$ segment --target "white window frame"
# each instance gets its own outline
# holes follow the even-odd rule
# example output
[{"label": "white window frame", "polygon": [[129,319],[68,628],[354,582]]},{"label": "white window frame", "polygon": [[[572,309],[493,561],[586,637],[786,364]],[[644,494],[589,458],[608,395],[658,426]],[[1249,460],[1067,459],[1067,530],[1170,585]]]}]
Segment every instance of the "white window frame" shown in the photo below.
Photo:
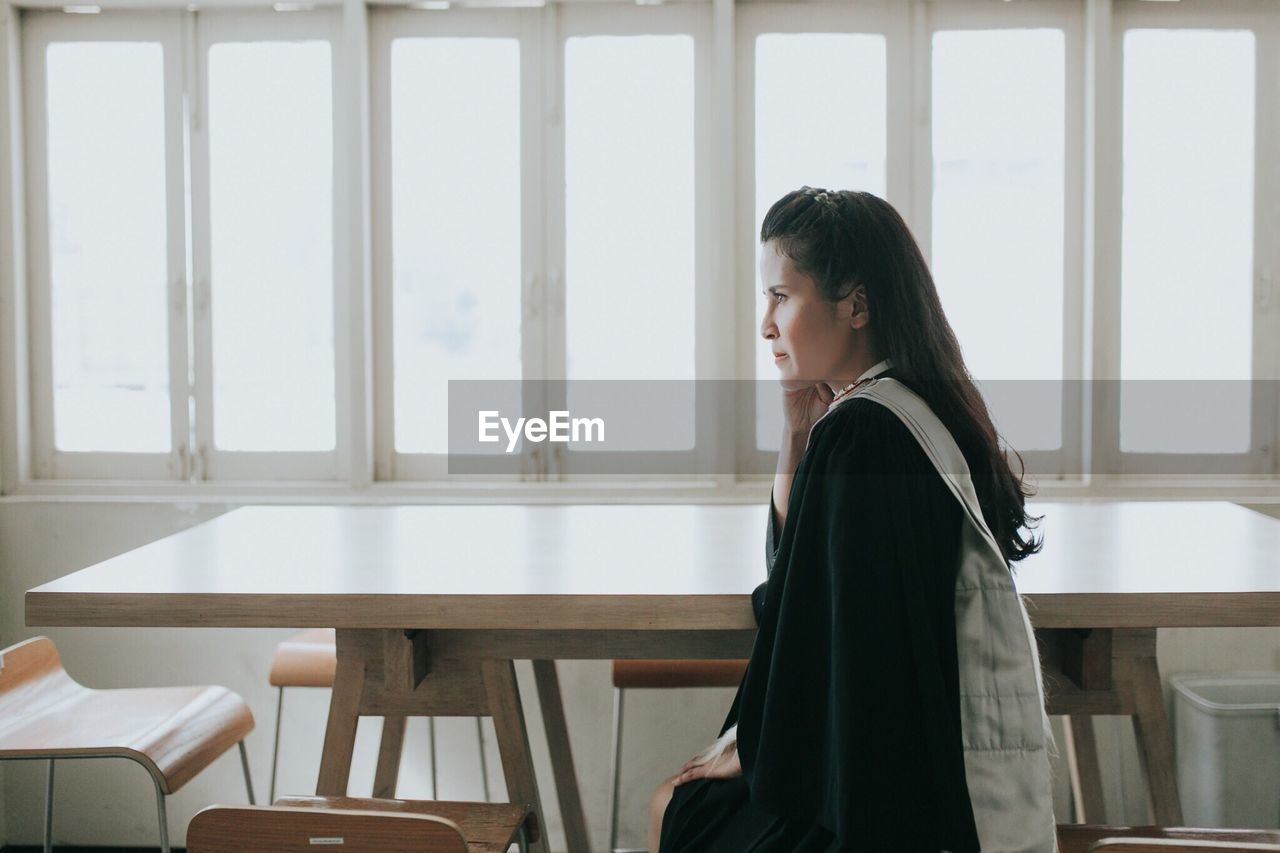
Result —
[{"label": "white window frame", "polygon": [[[1065,41],[1064,164],[1063,377],[1082,377],[1083,303],[1081,298],[1083,225],[1081,179],[1083,167],[1083,100],[1079,76],[1071,73],[1083,54],[1083,17],[1079,4],[1065,0],[1051,0],[1035,4],[991,4],[969,0],[943,4],[893,3],[806,7],[804,16],[798,16],[792,4],[754,3],[742,8],[738,22],[738,78],[743,88],[738,111],[740,185],[754,187],[754,48],[758,35],[779,32],[827,32],[880,34],[886,38],[888,104],[908,104],[908,109],[889,108],[887,130],[886,197],[906,219],[927,259],[931,255],[932,155],[930,110],[932,41],[934,32],[971,29],[1021,29],[1041,27],[1062,29]],[[1027,469],[1038,478],[1081,482],[1083,431],[1080,382],[1063,382],[1062,446],[1055,450],[1020,451]],[[775,454],[755,448],[755,399],[752,393],[738,422],[739,471],[758,471],[771,468]],[[738,205],[741,270],[754,270],[758,245],[753,202]],[[738,364],[743,377],[754,374],[754,338],[743,333],[739,335]],[[745,331],[756,329],[754,293],[739,303],[739,322]]]},{"label": "white window frame", "polygon": [[[31,375],[45,380],[31,382],[31,447],[35,479],[79,479],[124,478],[136,480],[179,479],[186,473],[189,440],[186,302],[186,270],[181,13],[116,11],[93,15],[71,15],[60,12],[26,11],[21,17],[27,203],[27,246]],[[46,57],[49,44],[69,42],[158,42],[163,52],[163,75],[166,220],[167,224],[166,277],[171,446],[169,453],[135,453],[59,450],[54,445],[53,329],[52,324],[48,194]]]},{"label": "white window frame", "polygon": [[[523,441],[520,456],[521,474],[450,475],[448,453],[403,453],[395,449],[392,197],[393,192],[390,85],[392,43],[397,38],[508,38],[516,40],[520,51],[521,265],[521,368],[524,381],[546,377],[545,356],[548,318],[546,244],[554,202],[546,195],[543,163],[549,130],[542,125],[544,90],[542,19],[537,9],[449,9],[447,14],[385,6],[370,11],[371,135],[374,393],[376,478],[381,481],[499,483],[540,480],[545,463],[542,446]],[[545,412],[539,381],[524,384],[526,409]]]},{"label": "white window frame", "polygon": [[[1107,0],[987,3],[976,0],[869,0],[855,4],[705,0],[691,4],[710,26],[697,48],[699,73],[709,64],[716,113],[698,150],[697,377],[720,379],[753,378],[755,237],[752,66],[754,30],[883,32],[887,39],[889,100],[912,108],[890,111],[887,197],[911,224],[926,253],[931,202],[928,57],[932,29],[955,18],[970,26],[1013,26],[1066,8],[1083,21],[1078,39],[1067,41],[1068,110],[1081,106],[1077,125],[1068,114],[1064,335],[1065,413],[1079,412],[1084,472],[1117,471],[1118,410],[1108,390],[1119,375],[1120,132],[1123,28],[1133,22],[1164,27],[1249,27],[1257,33],[1258,88],[1255,217],[1255,378],[1280,380],[1280,294],[1274,281],[1280,250],[1269,238],[1280,230],[1280,158],[1267,157],[1280,137],[1280,13],[1270,0],[1183,0],[1176,4]],[[219,466],[219,481],[186,482],[199,457],[177,443],[170,455],[71,454],[54,462],[50,423],[48,338],[47,244],[29,220],[47,216],[42,196],[44,145],[33,145],[26,65],[38,50],[31,23],[46,17],[50,29],[82,28],[85,41],[108,39],[114,21],[137,21],[116,37],[136,41],[158,26],[168,46],[193,38],[189,23],[159,26],[156,20],[187,21],[186,5],[168,0],[98,0],[102,15],[65,16],[53,0],[30,0],[24,10],[0,0],[0,108],[11,131],[0,136],[0,246],[0,495],[0,501],[37,497],[391,501],[526,500],[759,500],[769,487],[749,472],[772,468],[772,455],[754,450],[754,400],[739,400],[730,460],[717,468],[740,472],[680,482],[548,482],[564,470],[545,455],[517,483],[440,480],[441,460],[390,460],[389,371],[374,360],[390,358],[388,324],[375,277],[390,255],[375,245],[379,190],[368,174],[383,167],[370,122],[370,97],[385,97],[369,82],[379,49],[369,30],[384,14],[436,28],[463,19],[512,21],[512,9],[454,9],[442,13],[319,0],[342,16],[335,47],[335,271],[338,447],[331,481],[270,479],[256,465],[245,481]],[[563,180],[563,132],[554,109],[562,94],[563,19],[589,20],[667,12],[659,8],[568,0],[518,12],[531,20],[533,50],[522,49],[522,75],[533,80],[526,62],[554,56],[535,88],[522,91],[522,158],[541,167],[522,170],[525,338],[537,353],[523,352],[526,379],[554,379],[563,367],[563,283],[551,276],[563,267],[563,195],[539,190]],[[1040,470],[1042,497],[1204,497],[1280,500],[1280,462],[1274,453],[1280,410],[1272,408],[1270,431],[1255,431],[1271,461],[1248,475],[1208,480],[1086,475],[1082,481],[1053,481]],[[177,381],[187,375],[186,345],[170,336],[175,440],[191,434]],[[166,150],[182,145],[174,131],[172,82],[183,74],[166,70]],[[182,224],[171,168],[166,178],[171,232]],[[201,10],[245,9],[252,0],[209,0]],[[182,288],[171,287],[170,309],[192,302],[184,277]],[[704,169],[704,145],[720,155]],[[1070,421],[1064,424],[1064,449],[1074,438]],[[170,260],[174,276],[186,268]],[[1074,250],[1070,230],[1081,231]]]},{"label": "white window frame", "polygon": [[[194,289],[195,433],[197,468],[194,473],[199,479],[240,481],[263,480],[334,480],[338,475],[341,453],[348,446],[341,390],[351,370],[349,338],[340,332],[351,281],[339,275],[339,248],[338,211],[342,204],[340,191],[343,166],[338,160],[341,112],[338,106],[340,15],[334,8],[281,14],[270,10],[238,10],[220,9],[194,14],[194,32],[189,34],[186,56],[194,58],[193,99],[196,106],[190,130]],[[217,449],[214,440],[211,290],[210,175],[208,120],[208,58],[211,47],[221,43],[243,43],[270,41],[328,41],[331,52],[331,89],[334,99],[332,135],[334,156],[332,171],[334,209],[332,270],[335,348],[335,449],[331,451],[230,451]]]},{"label": "white window frame", "polygon": [[[1084,16],[1080,3],[1066,0],[996,5],[969,0],[928,6],[924,25],[925,41],[920,50],[922,85],[917,89],[930,99],[932,76],[931,56],[934,33],[949,31],[1047,28],[1064,32],[1064,116],[1063,321],[1061,446],[1050,450],[1019,450],[1027,471],[1039,481],[1083,482],[1084,436],[1082,383],[1074,380],[1086,375],[1082,363],[1085,333],[1083,309],[1083,246],[1084,100],[1081,76],[1071,71],[1084,65]],[[920,116],[916,166],[923,178],[916,185],[927,191],[918,196],[912,224],[923,242],[932,243],[932,111],[928,101],[918,106]]]},{"label": "white window frame", "polygon": [[[1273,238],[1280,230],[1280,170],[1276,153],[1280,148],[1280,8],[1270,3],[1245,0],[1229,3],[1183,0],[1176,8],[1131,0],[1116,0],[1112,10],[1110,36],[1110,122],[1115,131],[1107,152],[1118,165],[1123,157],[1124,34],[1131,29],[1253,30],[1255,37],[1255,122],[1252,376],[1265,380],[1280,379],[1280,315],[1275,309],[1276,293],[1273,271],[1280,268],[1280,247]],[[1104,481],[1123,482],[1126,477],[1178,476],[1207,482],[1267,478],[1280,474],[1280,457],[1274,452],[1280,426],[1280,406],[1274,381],[1255,382],[1251,403],[1252,415],[1250,449],[1241,453],[1150,453],[1121,451],[1119,444],[1120,409],[1119,382],[1094,382],[1099,418],[1095,423],[1095,452],[1103,465]],[[1115,249],[1105,276],[1099,279],[1111,283],[1104,307],[1111,312],[1096,334],[1104,357],[1095,376],[1120,377],[1121,328],[1122,176],[1119,166],[1106,198],[1099,201],[1114,213],[1110,222]]]},{"label": "white window frame", "polygon": [[[719,404],[714,378],[725,375],[717,357],[716,338],[735,331],[723,322],[717,299],[716,276],[716,197],[715,146],[717,115],[713,110],[716,65],[713,50],[713,8],[708,2],[653,6],[586,4],[564,6],[555,13],[555,51],[545,59],[557,84],[547,93],[556,99],[550,113],[557,117],[555,143],[548,152],[547,169],[557,200],[558,217],[552,221],[551,263],[547,363],[549,377],[566,377],[566,261],[564,95],[564,65],[567,40],[576,37],[597,36],[686,35],[692,39],[694,51],[694,283],[694,376],[696,384],[694,448],[684,451],[575,451],[562,443],[550,446],[548,476],[560,481],[611,479],[641,483],[729,480],[726,436],[732,435],[728,422],[734,412]],[[568,409],[563,385],[549,384],[549,406],[559,410]],[[626,323],[624,296],[614,322]],[[616,472],[662,471],[650,476],[634,472],[620,477]],[[669,472],[686,471],[685,476]]]},{"label": "white window frame", "polygon": [[[913,21],[919,14],[918,4],[882,0],[875,2],[840,5],[805,4],[803,16],[797,14],[796,4],[783,2],[751,3],[738,8],[735,33],[737,101],[736,122],[737,187],[741,188],[735,212],[735,240],[739,285],[736,289],[735,360],[739,378],[755,380],[755,354],[761,321],[755,308],[760,222],[756,221],[755,90],[756,47],[758,36],[775,33],[828,33],[881,35],[886,41],[886,105],[915,103],[914,85],[916,40],[912,36]],[[886,198],[915,230],[916,172],[913,152],[920,140],[911,120],[915,111],[888,107],[886,119]],[[757,447],[756,431],[757,381],[746,383],[750,390],[740,395],[736,434],[737,471],[741,480],[772,480],[777,454]]]}]

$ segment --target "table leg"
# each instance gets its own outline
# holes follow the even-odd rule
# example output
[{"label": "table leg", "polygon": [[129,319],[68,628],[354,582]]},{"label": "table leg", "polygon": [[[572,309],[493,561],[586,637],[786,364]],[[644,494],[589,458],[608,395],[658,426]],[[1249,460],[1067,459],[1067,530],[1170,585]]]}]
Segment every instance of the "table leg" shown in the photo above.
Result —
[{"label": "table leg", "polygon": [[535,853],[547,853],[549,848],[543,810],[541,806],[531,752],[521,704],[513,660],[487,660],[480,663],[490,713],[494,723],[510,803],[525,803],[532,808],[539,823],[538,840],[529,844],[529,850]]},{"label": "table leg", "polygon": [[338,630],[336,644],[337,662],[317,786],[317,794],[321,796],[346,796],[360,708],[364,692],[366,657],[349,636],[352,632]]},{"label": "table leg", "polygon": [[1064,731],[1068,764],[1075,810],[1075,822],[1082,824],[1105,824],[1105,806],[1096,740],[1091,716],[1078,714],[1064,718]]},{"label": "table leg", "polygon": [[563,707],[555,660],[533,660],[533,667],[545,732],[547,737],[555,784],[569,853],[587,853],[590,848]]},{"label": "table leg", "polygon": [[402,752],[406,723],[405,716],[386,716],[384,720],[375,774],[372,797],[382,799],[393,799],[395,795]]},{"label": "table leg", "polygon": [[1129,692],[1139,757],[1147,779],[1152,809],[1156,824],[1164,826],[1181,826],[1183,822],[1177,783],[1171,730],[1164,701],[1156,658],[1152,656],[1132,659],[1125,662],[1123,680]]}]

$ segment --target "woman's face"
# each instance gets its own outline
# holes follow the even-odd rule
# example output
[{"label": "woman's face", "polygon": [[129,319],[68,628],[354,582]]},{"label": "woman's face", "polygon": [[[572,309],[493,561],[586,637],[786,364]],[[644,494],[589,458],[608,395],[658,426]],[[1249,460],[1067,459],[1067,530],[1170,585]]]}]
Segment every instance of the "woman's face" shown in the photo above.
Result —
[{"label": "woman's face", "polygon": [[856,335],[854,331],[854,301],[851,297],[832,304],[822,297],[813,279],[797,270],[791,260],[778,252],[775,241],[768,241],[761,246],[760,270],[766,301],[760,334],[770,344],[783,387],[800,388],[824,380],[841,379],[856,360]]}]

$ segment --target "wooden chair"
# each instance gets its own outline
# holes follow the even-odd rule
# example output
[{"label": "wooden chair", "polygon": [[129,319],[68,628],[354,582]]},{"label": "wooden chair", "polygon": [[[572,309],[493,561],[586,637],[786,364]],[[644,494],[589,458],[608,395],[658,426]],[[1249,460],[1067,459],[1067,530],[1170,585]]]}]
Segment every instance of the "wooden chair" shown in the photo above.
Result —
[{"label": "wooden chair", "polygon": [[358,811],[371,811],[399,815],[429,815],[446,820],[459,829],[472,853],[504,853],[514,843],[523,852],[529,843],[539,840],[539,830],[533,811],[527,805],[495,803],[456,802],[427,800],[372,799],[348,797],[286,797],[277,801],[277,806],[299,809]]},{"label": "wooden chair", "polygon": [[1274,830],[1165,827],[1115,827],[1095,825],[1058,825],[1059,853],[1164,853],[1191,853],[1195,851],[1252,850],[1280,851],[1280,831]]},{"label": "wooden chair", "polygon": [[344,853],[468,853],[468,845],[459,827],[449,820],[431,815],[397,814],[353,810],[323,811],[301,808],[211,806],[198,813],[189,825],[187,836],[187,853],[301,853],[330,845],[339,846]]},{"label": "wooden chair", "polygon": [[54,760],[119,757],[136,761],[148,771],[155,786],[162,852],[170,851],[164,796],[173,793],[234,745],[238,745],[249,801],[254,799],[243,739],[254,727],[252,714],[239,695],[219,686],[95,690],[79,685],[64,670],[53,642],[41,635],[0,651],[0,760],[47,760],[44,843],[46,853],[52,849]]},{"label": "wooden chair", "polygon": [[612,678],[614,686],[613,743],[610,792],[609,853],[644,853],[634,849],[623,851],[617,845],[624,700],[625,691],[629,689],[657,689],[723,687],[738,687],[748,664],[745,660],[614,660]]},{"label": "wooden chair", "polygon": [[[303,630],[276,646],[270,667],[269,682],[278,692],[269,789],[269,800],[275,801],[278,760],[284,688],[329,688],[333,686],[336,666],[335,632],[332,628]],[[405,722],[404,717],[384,717],[380,751],[398,756],[402,750]],[[395,796],[397,761],[379,766],[384,772],[375,779],[373,793],[376,798],[391,798]],[[481,717],[475,719],[479,750],[481,775],[485,801],[491,798]],[[434,718],[428,718],[429,748],[432,796],[438,796],[437,780],[436,743]]]},{"label": "wooden chair", "polygon": [[1280,845],[1270,844],[1223,841],[1203,841],[1175,839],[1108,838],[1095,843],[1088,848],[1089,853],[1233,853],[1247,851],[1270,851],[1270,853],[1280,853]]}]

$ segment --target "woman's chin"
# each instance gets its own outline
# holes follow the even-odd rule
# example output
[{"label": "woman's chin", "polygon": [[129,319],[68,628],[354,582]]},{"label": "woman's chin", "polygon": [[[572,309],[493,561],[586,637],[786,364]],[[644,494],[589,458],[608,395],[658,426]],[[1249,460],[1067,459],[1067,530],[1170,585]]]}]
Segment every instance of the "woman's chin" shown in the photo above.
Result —
[{"label": "woman's chin", "polygon": [[779,385],[786,391],[797,391],[807,389],[816,383],[812,380],[799,379],[793,376],[783,375],[779,375]]}]

